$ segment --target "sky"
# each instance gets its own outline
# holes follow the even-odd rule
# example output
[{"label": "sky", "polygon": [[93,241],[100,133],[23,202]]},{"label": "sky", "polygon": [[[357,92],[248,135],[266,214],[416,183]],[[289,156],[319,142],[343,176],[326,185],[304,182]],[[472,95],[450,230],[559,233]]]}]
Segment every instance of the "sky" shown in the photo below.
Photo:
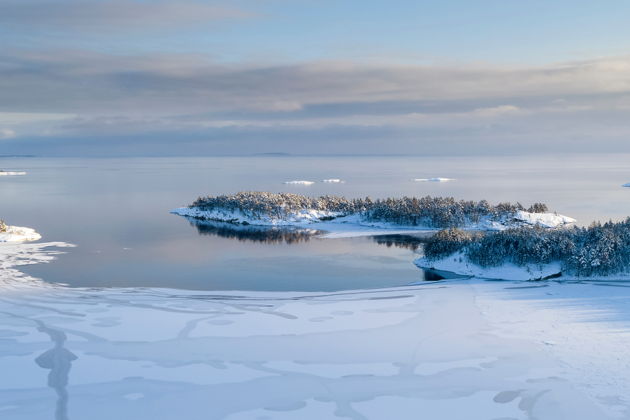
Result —
[{"label": "sky", "polygon": [[630,1],[407,0],[387,1],[315,0],[0,0],[0,154],[33,154],[45,156],[184,156],[270,153],[313,154],[400,154],[443,155],[581,152],[630,152]]}]

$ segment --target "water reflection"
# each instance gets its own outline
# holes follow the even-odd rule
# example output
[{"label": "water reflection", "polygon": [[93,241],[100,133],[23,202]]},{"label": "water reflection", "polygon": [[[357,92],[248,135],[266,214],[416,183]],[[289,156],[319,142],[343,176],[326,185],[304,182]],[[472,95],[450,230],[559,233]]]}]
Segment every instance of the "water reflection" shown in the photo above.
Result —
[{"label": "water reflection", "polygon": [[48,377],[48,386],[54,389],[57,394],[57,401],[55,413],[55,420],[68,420],[68,393],[66,388],[68,384],[69,373],[72,362],[78,358],[75,354],[65,348],[64,344],[66,340],[66,336],[64,332],[52,329],[48,327],[42,322],[38,322],[39,325],[38,330],[48,335],[53,343],[53,347],[36,358],[35,362],[42,368],[50,370]]},{"label": "water reflection", "polygon": [[208,235],[236,239],[240,241],[248,241],[271,244],[285,243],[290,244],[298,243],[307,241],[313,236],[322,232],[314,229],[283,227],[273,227],[246,225],[238,225],[229,223],[213,221],[203,221],[192,218],[187,218],[191,225],[195,227],[200,235]]},{"label": "water reflection", "polygon": [[[192,226],[195,227],[200,235],[208,235],[236,239],[240,241],[248,241],[271,244],[282,243],[293,244],[295,243],[306,242],[313,236],[323,233],[322,231],[314,229],[290,227],[275,227],[248,225],[239,225],[231,223],[197,219],[188,217],[186,218]],[[380,235],[369,237],[375,242],[380,245],[402,248],[414,251],[418,250],[421,246],[427,240],[427,236],[417,236],[401,234],[394,234],[392,235]]]},{"label": "water reflection", "polygon": [[417,251],[427,240],[426,236],[422,236],[405,235],[398,234],[394,235],[385,235],[373,236],[372,239],[378,244],[387,246],[388,248],[393,246],[394,247],[408,249],[412,251]]}]

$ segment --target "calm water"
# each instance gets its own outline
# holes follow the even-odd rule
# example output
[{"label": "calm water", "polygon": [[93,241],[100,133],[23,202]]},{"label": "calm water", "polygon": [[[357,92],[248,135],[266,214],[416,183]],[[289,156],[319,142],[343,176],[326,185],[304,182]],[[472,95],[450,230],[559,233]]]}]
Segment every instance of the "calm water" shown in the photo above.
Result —
[{"label": "calm water", "polygon": [[[350,196],[448,195],[468,199],[496,201],[519,201],[526,205],[536,201],[546,202],[553,209],[576,218],[584,225],[594,220],[621,219],[630,214],[630,189],[619,186],[630,181],[630,155],[575,156],[567,155],[540,158],[506,157],[481,158],[389,157],[298,157],[101,159],[0,158],[0,169],[27,170],[28,176],[0,178],[0,216],[12,224],[34,227],[44,236],[44,241],[65,241],[78,245],[54,263],[30,267],[26,271],[47,281],[79,286],[150,286],[214,290],[334,290],[402,285],[424,279],[423,273],[413,266],[414,251],[370,238],[336,239],[299,238],[288,243],[282,237],[262,242],[260,237],[236,237],[221,229],[207,229],[200,231],[183,218],[169,214],[169,210],[189,203],[199,195],[231,193],[243,190],[287,191],[312,195],[335,194]],[[302,179],[317,181],[327,178],[343,178],[344,184],[318,183],[309,187],[283,185],[284,181]],[[412,178],[439,177],[457,178],[453,183],[415,183]]]}]

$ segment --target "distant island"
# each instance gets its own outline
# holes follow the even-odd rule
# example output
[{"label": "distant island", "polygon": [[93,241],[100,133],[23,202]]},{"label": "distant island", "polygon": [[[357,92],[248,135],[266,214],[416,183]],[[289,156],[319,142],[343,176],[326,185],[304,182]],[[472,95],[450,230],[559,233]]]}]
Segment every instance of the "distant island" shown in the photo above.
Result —
[{"label": "distant island", "polygon": [[397,229],[426,230],[438,230],[448,228],[460,228],[468,230],[500,230],[523,226],[539,226],[545,228],[554,228],[574,224],[575,220],[569,217],[549,212],[547,206],[539,202],[527,208],[519,203],[501,203],[493,205],[484,200],[477,202],[473,201],[457,200],[451,197],[410,197],[379,199],[364,198],[352,199],[331,195],[314,198],[297,194],[260,192],[241,192],[231,195],[200,197],[189,206],[172,210],[172,213],[201,220],[209,220],[246,225],[287,226],[304,226],[316,223],[327,225],[318,228],[324,230],[334,230],[345,225],[367,226],[377,230]]}]

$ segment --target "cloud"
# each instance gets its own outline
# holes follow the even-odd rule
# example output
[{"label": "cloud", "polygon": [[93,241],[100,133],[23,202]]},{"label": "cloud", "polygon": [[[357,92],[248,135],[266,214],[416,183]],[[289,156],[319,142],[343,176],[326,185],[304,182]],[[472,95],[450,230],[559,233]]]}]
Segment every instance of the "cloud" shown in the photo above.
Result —
[{"label": "cloud", "polygon": [[151,0],[147,1],[127,0],[64,0],[42,1],[5,0],[0,3],[0,25],[15,27],[34,27],[40,29],[45,26],[60,31],[66,31],[71,29],[94,30],[136,29],[150,27],[160,28],[196,24],[204,24],[212,21],[247,17],[252,15],[237,9],[196,1],[183,1]]},{"label": "cloud", "polygon": [[[630,135],[630,122],[627,117],[630,101],[630,57],[616,57],[535,67],[504,67],[488,65],[405,65],[346,62],[316,62],[287,65],[230,65],[210,61],[205,56],[160,54],[139,56],[106,55],[81,51],[56,51],[52,52],[6,53],[0,56],[0,123],[23,136],[43,135],[58,138],[65,136],[93,137],[107,143],[107,137],[172,138],[174,151],[183,137],[215,141],[222,136],[256,139],[272,150],[285,141],[281,136],[292,136],[293,145],[310,133],[323,139],[334,138],[333,147],[351,149],[351,145],[338,141],[342,134],[356,143],[370,131],[387,137],[380,147],[384,150],[425,147],[430,139],[443,138],[450,142],[460,142],[471,150],[480,145],[518,143],[522,146],[527,137],[558,144],[560,149],[594,138],[618,144]],[[379,148],[375,139],[371,150]],[[362,135],[351,136],[351,130]]]}]

